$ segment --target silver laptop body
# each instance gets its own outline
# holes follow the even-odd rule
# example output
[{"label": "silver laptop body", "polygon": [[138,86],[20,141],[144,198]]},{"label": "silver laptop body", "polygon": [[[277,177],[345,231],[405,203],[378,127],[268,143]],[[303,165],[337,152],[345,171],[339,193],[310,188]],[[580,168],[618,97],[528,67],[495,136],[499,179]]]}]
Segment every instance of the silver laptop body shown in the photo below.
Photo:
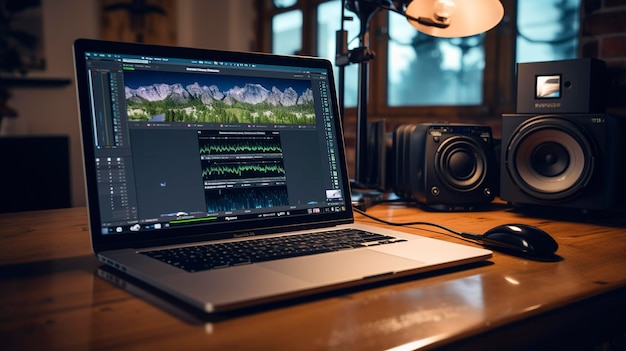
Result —
[{"label": "silver laptop body", "polygon": [[[381,228],[354,224],[344,147],[331,62],[319,58],[233,52],[79,39],[74,44],[74,54],[92,247],[99,260],[205,312],[227,311],[484,260],[491,257],[490,251]],[[381,234],[385,239],[348,248],[342,247],[314,255],[276,255],[277,259],[256,260],[248,258],[230,264],[206,263],[209,253],[189,250],[219,244],[253,247],[266,239],[346,229]]]}]

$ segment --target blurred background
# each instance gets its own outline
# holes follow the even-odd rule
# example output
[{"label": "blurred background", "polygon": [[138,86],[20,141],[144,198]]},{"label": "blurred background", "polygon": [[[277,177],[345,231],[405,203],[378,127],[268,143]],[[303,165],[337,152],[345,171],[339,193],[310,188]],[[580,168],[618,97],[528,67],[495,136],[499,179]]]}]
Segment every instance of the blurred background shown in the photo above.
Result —
[{"label": "blurred background", "polygon": [[[68,206],[86,205],[81,159],[80,138],[71,46],[76,38],[88,38],[243,51],[253,51],[322,56],[334,62],[336,52],[335,33],[342,25],[340,0],[84,0],[0,0],[0,57],[2,61],[0,76],[0,139],[60,136],[67,140],[67,166],[55,157],[40,153],[41,146],[25,150],[24,163],[38,164],[40,180],[56,164],[67,167],[69,182]],[[606,60],[611,76],[613,88],[608,107],[608,113],[626,117],[626,0],[502,0],[506,16],[497,27],[484,34],[463,38],[437,38],[418,32],[397,14],[381,10],[371,21],[371,48],[377,55],[370,63],[369,121],[384,120],[388,131],[401,124],[441,121],[488,124],[494,128],[494,135],[498,137],[501,114],[515,112],[515,63],[590,57]],[[357,65],[349,65],[346,69],[345,96],[340,96],[346,107],[344,127],[350,170],[354,161],[355,110],[357,90]],[[342,22],[348,33],[348,49],[358,46],[358,18],[349,12],[345,13],[354,19]],[[35,180],[32,188],[54,186]],[[6,173],[15,166],[4,164],[0,171]],[[38,158],[49,158],[48,163],[34,162]],[[2,149],[0,156],[12,152]]]}]

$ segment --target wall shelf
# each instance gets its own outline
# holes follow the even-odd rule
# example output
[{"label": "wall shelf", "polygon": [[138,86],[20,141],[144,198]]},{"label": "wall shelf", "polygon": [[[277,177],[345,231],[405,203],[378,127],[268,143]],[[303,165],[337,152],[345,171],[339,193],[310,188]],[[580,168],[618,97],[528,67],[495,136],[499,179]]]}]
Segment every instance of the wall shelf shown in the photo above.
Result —
[{"label": "wall shelf", "polygon": [[0,77],[0,87],[8,88],[25,87],[62,87],[70,84],[72,79],[68,78],[27,78],[5,77]]}]

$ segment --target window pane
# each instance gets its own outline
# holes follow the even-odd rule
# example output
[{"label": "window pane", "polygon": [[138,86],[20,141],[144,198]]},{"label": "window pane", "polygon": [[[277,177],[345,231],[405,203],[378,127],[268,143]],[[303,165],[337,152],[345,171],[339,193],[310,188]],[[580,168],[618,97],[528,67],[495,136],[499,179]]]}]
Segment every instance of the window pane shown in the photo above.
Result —
[{"label": "window pane", "polygon": [[452,105],[478,105],[482,103],[483,83],[483,75],[485,63],[484,46],[484,34],[463,38],[437,38],[418,32],[408,23],[404,17],[392,13],[389,17],[388,82],[388,106]]},{"label": "window pane", "polygon": [[526,0],[518,2],[518,26],[517,49],[517,62],[527,62],[548,61],[575,58],[578,44],[579,16],[580,0]]},{"label": "window pane", "polygon": [[273,0],[274,6],[277,8],[285,8],[290,7],[296,4],[297,2],[297,0]]},{"label": "window pane", "polygon": [[[318,31],[317,52],[318,56],[326,58],[335,64],[336,46],[336,33],[341,27],[341,11],[342,1],[338,0],[334,0],[320,4],[317,10],[318,26]],[[358,68],[358,64],[349,64],[345,70],[345,100],[344,107],[355,107],[357,102]],[[353,17],[353,20],[344,22],[344,30],[348,31],[348,50],[359,46],[358,37],[360,22],[354,13],[346,10],[344,15]],[[335,78],[338,84],[339,75],[338,71],[338,67],[335,66]]]},{"label": "window pane", "polygon": [[302,12],[299,10],[294,10],[279,14],[274,16],[272,22],[272,53],[292,55],[297,54],[302,48]]}]

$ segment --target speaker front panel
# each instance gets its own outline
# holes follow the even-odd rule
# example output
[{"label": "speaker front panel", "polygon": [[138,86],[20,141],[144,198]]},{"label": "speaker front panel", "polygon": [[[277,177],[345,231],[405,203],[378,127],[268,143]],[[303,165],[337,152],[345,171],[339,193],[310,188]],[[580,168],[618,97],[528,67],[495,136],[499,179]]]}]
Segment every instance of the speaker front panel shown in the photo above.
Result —
[{"label": "speaker front panel", "polygon": [[439,144],[435,153],[435,158],[434,162],[435,172],[439,179],[446,187],[458,192],[464,193],[471,192],[479,188],[487,177],[488,163],[488,157],[484,149],[484,146],[471,136],[459,135],[452,135]]},{"label": "speaker front panel", "polygon": [[429,205],[440,205],[445,209],[458,209],[464,205],[471,207],[472,205],[489,203],[494,199],[498,185],[498,168],[495,162],[491,127],[456,124],[420,124],[410,127],[400,126],[395,133],[396,160],[401,163],[397,166],[398,172],[402,172],[405,176],[395,178],[404,180],[393,189],[398,195]]},{"label": "speaker front panel", "polygon": [[603,208],[610,205],[615,183],[609,170],[615,168],[617,151],[609,149],[608,144],[619,150],[621,142],[615,143],[619,138],[620,128],[615,127],[612,119],[601,115],[503,115],[500,195],[503,200],[518,203],[577,208]]}]

